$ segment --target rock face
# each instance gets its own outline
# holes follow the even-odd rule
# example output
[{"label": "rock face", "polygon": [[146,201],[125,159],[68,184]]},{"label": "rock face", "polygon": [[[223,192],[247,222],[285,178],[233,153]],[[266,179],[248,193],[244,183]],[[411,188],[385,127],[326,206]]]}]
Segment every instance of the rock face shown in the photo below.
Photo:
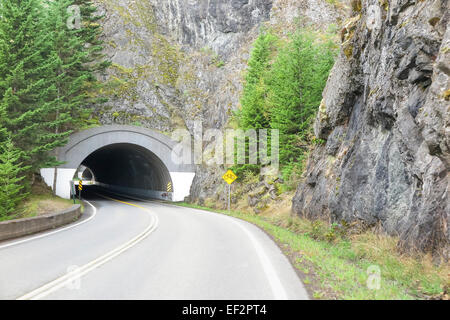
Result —
[{"label": "rock face", "polygon": [[200,48],[206,46],[210,48],[221,56],[230,56],[236,48],[238,36],[250,32],[254,26],[258,25],[263,21],[269,19],[270,13],[272,6],[273,0],[230,0],[226,1],[212,0],[169,0],[165,1],[152,1],[155,9],[157,20],[166,23],[161,25],[164,34],[175,39],[180,43],[190,48]]},{"label": "rock face", "polygon": [[96,114],[101,124],[132,124],[148,127],[168,134],[176,128],[187,128],[192,131],[194,121],[202,121],[204,126],[210,128],[221,128],[225,126],[230,110],[237,107],[241,83],[240,71],[244,69],[246,61],[242,59],[250,45],[253,34],[263,19],[268,19],[273,0],[235,0],[223,1],[215,0],[201,1],[171,0],[167,1],[145,0],[97,0],[101,13],[105,15],[102,25],[104,30],[105,52],[112,62],[112,66],[102,79],[110,84],[105,92],[109,98],[109,102],[97,110]]},{"label": "rock face", "polygon": [[[336,24],[340,14],[336,13],[336,9],[325,0],[115,0],[95,0],[105,17],[102,23],[104,32],[105,52],[112,62],[112,66],[101,79],[108,83],[104,93],[110,98],[106,104],[97,108],[93,116],[101,124],[126,124],[147,127],[169,135],[176,128],[186,128],[193,133],[194,121],[201,121],[205,130],[212,128],[221,130],[226,127],[232,111],[238,109],[243,77],[252,43],[258,34],[259,28],[264,22],[281,34],[293,31],[299,24],[297,20],[300,16],[303,24],[311,24],[320,29],[326,30],[329,24]],[[191,192],[193,201],[201,201],[213,197],[221,201],[226,197],[221,178],[226,168],[214,166],[201,166],[194,180]]]},{"label": "rock face", "polygon": [[[195,121],[201,122],[204,129],[223,129],[227,124],[232,111],[237,109],[242,85],[242,72],[245,68],[251,45],[257,35],[260,24],[270,18],[273,3],[279,0],[96,0],[101,12],[105,17],[102,24],[104,32],[105,52],[113,64],[102,80],[109,83],[106,94],[109,98],[108,103],[96,109],[95,114],[101,124],[128,124],[148,127],[169,135],[177,128],[187,129],[193,134]],[[213,195],[225,199],[225,192],[221,191],[223,168],[200,166],[194,181],[191,192],[193,199],[205,199]]]},{"label": "rock face", "polygon": [[309,217],[327,217],[334,221],[346,220],[353,221],[358,220],[369,226],[381,226],[388,234],[400,236],[402,248],[436,252],[449,259],[450,231],[448,227],[450,223],[448,190],[450,157],[449,150],[449,97],[450,57],[449,0],[362,0],[353,2],[353,13],[342,31],[343,46],[342,51],[329,79],[315,124],[315,135],[327,142],[314,150],[310,156],[304,181],[300,184],[293,200],[293,211],[299,215]]}]

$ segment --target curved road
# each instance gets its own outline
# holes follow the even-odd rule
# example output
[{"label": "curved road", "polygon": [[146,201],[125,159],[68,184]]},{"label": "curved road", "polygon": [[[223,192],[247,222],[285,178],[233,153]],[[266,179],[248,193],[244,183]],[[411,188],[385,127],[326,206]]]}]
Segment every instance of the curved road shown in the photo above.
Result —
[{"label": "curved road", "polygon": [[262,231],[249,223],[227,216],[199,210],[157,203],[128,200],[118,201],[98,198],[90,201],[81,223],[44,234],[7,242],[0,243],[0,299],[209,299],[213,300],[232,299],[256,300],[261,299],[308,299],[307,293],[289,262],[274,242]]}]

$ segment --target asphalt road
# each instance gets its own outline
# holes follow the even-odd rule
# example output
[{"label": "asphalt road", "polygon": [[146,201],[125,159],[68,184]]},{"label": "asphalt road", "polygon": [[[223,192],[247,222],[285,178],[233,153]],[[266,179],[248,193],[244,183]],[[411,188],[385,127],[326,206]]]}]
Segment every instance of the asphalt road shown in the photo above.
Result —
[{"label": "asphalt road", "polygon": [[262,231],[249,223],[220,214],[159,203],[128,200],[121,202],[101,198],[90,200],[81,222],[58,230],[12,241],[0,243],[0,299],[209,299],[213,300],[232,299],[258,300],[263,299],[308,299],[307,293],[288,260],[273,241]]}]

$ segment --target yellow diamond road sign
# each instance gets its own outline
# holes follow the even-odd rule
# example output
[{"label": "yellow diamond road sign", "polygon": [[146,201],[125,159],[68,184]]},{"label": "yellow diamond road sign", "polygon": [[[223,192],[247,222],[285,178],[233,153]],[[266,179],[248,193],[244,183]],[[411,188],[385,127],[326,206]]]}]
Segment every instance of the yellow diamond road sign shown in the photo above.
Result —
[{"label": "yellow diamond road sign", "polygon": [[229,170],[228,170],[223,177],[223,178],[227,183],[231,185],[238,177],[235,175],[233,171]]}]

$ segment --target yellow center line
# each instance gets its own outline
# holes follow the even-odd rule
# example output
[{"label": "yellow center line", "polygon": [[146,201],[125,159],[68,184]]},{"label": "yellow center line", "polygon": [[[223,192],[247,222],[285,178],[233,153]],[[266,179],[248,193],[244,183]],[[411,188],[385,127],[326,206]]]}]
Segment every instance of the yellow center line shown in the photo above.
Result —
[{"label": "yellow center line", "polygon": [[79,279],[86,274],[96,269],[137,244],[149,236],[152,232],[156,230],[158,226],[158,217],[150,210],[141,206],[133,204],[101,195],[99,196],[124,204],[139,208],[149,213],[152,218],[152,221],[144,231],[127,242],[92,261],[78,268],[76,272],[68,273],[36,289],[29,293],[17,298],[17,300],[30,300],[41,299],[62,288],[76,279]]},{"label": "yellow center line", "polygon": [[151,211],[147,208],[143,207],[139,205],[134,204],[127,202],[116,199],[103,195],[97,194],[97,195],[106,199],[107,199],[120,203],[135,207],[149,212]]}]

